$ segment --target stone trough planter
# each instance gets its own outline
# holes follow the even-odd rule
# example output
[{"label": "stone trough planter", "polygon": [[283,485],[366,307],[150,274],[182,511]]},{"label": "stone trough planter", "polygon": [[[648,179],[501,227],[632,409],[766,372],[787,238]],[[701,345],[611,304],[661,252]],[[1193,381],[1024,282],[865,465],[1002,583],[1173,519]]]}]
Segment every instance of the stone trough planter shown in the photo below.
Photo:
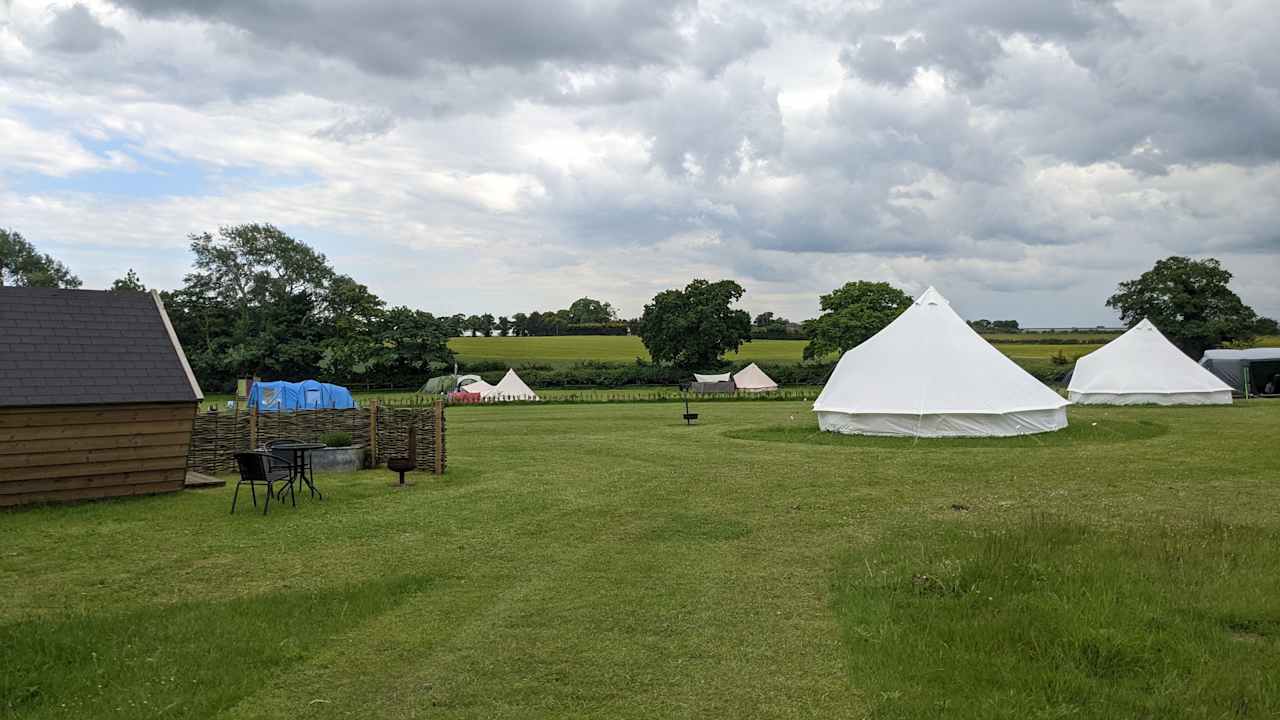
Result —
[{"label": "stone trough planter", "polygon": [[365,450],[364,446],[352,446],[348,447],[328,447],[311,451],[309,456],[314,472],[354,472],[364,467]]}]

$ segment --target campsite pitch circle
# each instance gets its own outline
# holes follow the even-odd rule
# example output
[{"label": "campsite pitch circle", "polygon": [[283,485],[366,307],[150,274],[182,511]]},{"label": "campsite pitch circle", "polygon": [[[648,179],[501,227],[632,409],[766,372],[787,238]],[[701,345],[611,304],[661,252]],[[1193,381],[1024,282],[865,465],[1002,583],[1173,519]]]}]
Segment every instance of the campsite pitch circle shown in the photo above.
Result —
[{"label": "campsite pitch circle", "polygon": [[1076,422],[1059,431],[1007,437],[976,437],[930,438],[847,435],[819,430],[816,423],[809,422],[734,430],[724,433],[728,439],[791,443],[836,447],[917,450],[923,447],[988,449],[1077,447],[1087,445],[1121,443],[1153,439],[1169,432],[1167,425],[1147,420],[1130,421],[1107,419],[1100,419],[1095,421]]}]

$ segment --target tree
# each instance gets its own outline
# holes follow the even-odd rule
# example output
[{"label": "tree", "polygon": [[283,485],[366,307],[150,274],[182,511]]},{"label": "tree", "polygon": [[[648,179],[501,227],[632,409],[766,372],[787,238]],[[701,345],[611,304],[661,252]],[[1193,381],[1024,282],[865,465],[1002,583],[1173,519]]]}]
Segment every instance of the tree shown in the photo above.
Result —
[{"label": "tree", "polygon": [[1260,336],[1269,336],[1280,335],[1280,324],[1275,319],[1267,317],[1259,317],[1254,328],[1254,334]]},{"label": "tree", "polygon": [[730,306],[745,294],[744,288],[734,281],[726,280],[713,283],[696,278],[682,290],[669,290],[658,293],[644,309],[637,331],[653,360],[691,369],[710,367],[725,352],[738,349],[741,343],[750,339],[751,317],[746,311],[734,309]]},{"label": "tree", "polygon": [[753,322],[754,327],[767,327],[773,323],[776,315],[772,312],[765,312],[756,316]]},{"label": "tree", "polygon": [[1020,323],[1016,320],[997,320],[992,322],[992,328],[999,332],[1012,333],[1020,332]]},{"label": "tree", "polygon": [[514,313],[511,319],[512,326],[511,329],[511,335],[520,337],[529,335],[529,317],[524,313]]},{"label": "tree", "polygon": [[587,297],[583,297],[573,302],[567,310],[565,324],[604,323],[610,322],[616,319],[616,312],[609,303],[600,301]]},{"label": "tree", "polygon": [[489,337],[492,335],[495,325],[495,319],[493,315],[488,313],[479,316],[477,327],[478,331],[485,337]]},{"label": "tree", "polygon": [[394,385],[415,385],[434,369],[446,366],[454,357],[448,347],[449,327],[447,322],[423,311],[397,306],[378,313],[358,335],[336,336],[328,346],[319,366],[341,378],[374,377]]},{"label": "tree", "polygon": [[443,320],[451,337],[458,337],[462,336],[466,329],[467,316],[463,314],[460,313],[449,316]]},{"label": "tree", "polygon": [[1116,292],[1106,302],[1106,306],[1117,310],[1126,326],[1132,327],[1145,318],[1149,319],[1176,345],[1192,358],[1198,360],[1205,350],[1229,341],[1253,338],[1258,317],[1228,286],[1232,275],[1215,259],[1194,260],[1186,257],[1172,256],[1156,262],[1153,268],[1136,279],[1120,283]]},{"label": "tree", "polygon": [[330,293],[331,287],[343,284],[321,254],[270,225],[251,224],[219,228],[217,235],[206,233],[190,236],[194,270],[185,276],[182,292],[171,295],[182,313],[194,313],[201,317],[185,318],[174,327],[205,326],[203,356],[192,362],[205,373],[224,379],[259,373],[279,377],[303,377],[313,373],[323,352],[323,340],[333,335],[335,320],[346,312]]},{"label": "tree", "polygon": [[229,389],[237,378],[253,373],[272,378],[301,379],[318,376],[340,382],[356,379],[400,386],[418,386],[429,372],[446,367],[453,357],[447,346],[447,338],[461,332],[467,318],[459,314],[445,319],[402,307],[388,308],[366,285],[336,272],[321,254],[270,225],[245,225],[220,228],[217,233],[191,236],[194,266],[180,289],[160,295],[202,387]]},{"label": "tree", "polygon": [[911,305],[913,299],[901,290],[885,282],[854,281],[850,282],[828,294],[820,296],[820,307],[823,312],[819,317],[805,322],[805,330],[810,339],[804,350],[803,358],[810,359],[833,353],[842,353],[858,345],[884,328]]},{"label": "tree", "polygon": [[500,337],[507,337],[511,330],[511,320],[506,316],[499,316],[497,320],[497,326]]},{"label": "tree", "polygon": [[135,271],[131,267],[124,277],[116,279],[112,284],[110,289],[114,291],[124,291],[145,292],[146,288]]},{"label": "tree", "polygon": [[79,288],[82,283],[67,267],[50,255],[40,253],[16,231],[0,228],[0,286],[10,285],[22,287]]}]

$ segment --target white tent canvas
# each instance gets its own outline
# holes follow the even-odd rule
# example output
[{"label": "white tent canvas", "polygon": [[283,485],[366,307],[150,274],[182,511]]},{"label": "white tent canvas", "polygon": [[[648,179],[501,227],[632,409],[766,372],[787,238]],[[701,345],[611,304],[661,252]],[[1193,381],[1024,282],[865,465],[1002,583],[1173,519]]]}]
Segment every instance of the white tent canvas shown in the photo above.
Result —
[{"label": "white tent canvas", "polygon": [[727,382],[731,380],[731,373],[713,374],[704,374],[694,373],[695,381],[702,383]]},{"label": "white tent canvas", "polygon": [[540,399],[536,393],[523,381],[513,369],[510,369],[498,384],[493,386],[481,395],[485,399],[507,401],[524,400],[535,401]]},{"label": "white tent canvas", "polygon": [[1231,404],[1231,388],[1213,374],[1193,361],[1175,346],[1148,320],[1144,319],[1124,334],[1097,350],[1082,357],[1077,361],[1068,389],[1068,398],[1076,403],[1125,405],[1140,404],[1183,405]]},{"label": "white tent canvas", "polygon": [[1010,436],[1059,430],[1066,427],[1065,399],[1027,373],[977,334],[954,312],[944,297],[931,287],[894,321],[871,338],[843,355],[813,407],[822,430],[850,434],[929,437]]},{"label": "white tent canvas", "polygon": [[483,396],[495,387],[481,379],[478,379],[473,382],[467,384],[460,387],[459,390],[463,392],[479,394]]},{"label": "white tent canvas", "polygon": [[732,378],[737,390],[745,392],[766,392],[779,389],[777,383],[755,364],[751,363],[734,375]]}]

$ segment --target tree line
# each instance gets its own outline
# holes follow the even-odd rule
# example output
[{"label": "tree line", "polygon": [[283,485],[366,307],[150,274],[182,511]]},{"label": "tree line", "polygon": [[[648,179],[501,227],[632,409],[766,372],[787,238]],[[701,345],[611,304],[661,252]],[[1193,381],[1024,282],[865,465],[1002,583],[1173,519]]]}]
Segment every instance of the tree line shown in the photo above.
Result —
[{"label": "tree line", "polygon": [[[807,337],[804,360],[819,361],[846,351],[876,334],[912,304],[912,297],[887,282],[853,281],[819,297],[821,315],[798,324],[767,311],[753,318],[734,306],[746,293],[736,281],[695,279],[683,288],[659,292],[636,319],[620,320],[611,304],[584,296],[563,309],[495,317],[491,314],[438,316],[405,306],[390,306],[358,281],[333,269],[325,256],[269,224],[245,224],[188,237],[194,261],[180,288],[160,293],[200,384],[212,391],[229,389],[239,377],[301,378],[315,376],[341,382],[407,387],[453,365],[448,339],[462,335],[513,336],[584,334],[638,334],[654,362],[692,370],[722,367],[724,355],[759,337]],[[1276,321],[1260,317],[1229,288],[1230,274],[1216,259],[1165,258],[1137,279],[1123,282],[1106,302],[1129,327],[1148,317],[1187,354],[1197,359],[1207,348],[1277,332]],[[80,288],[82,282],[60,261],[39,251],[18,232],[0,229],[0,285]],[[976,320],[969,325],[980,332],[1018,331],[1017,321]],[[141,278],[132,270],[112,284],[112,290],[146,290]]]}]

